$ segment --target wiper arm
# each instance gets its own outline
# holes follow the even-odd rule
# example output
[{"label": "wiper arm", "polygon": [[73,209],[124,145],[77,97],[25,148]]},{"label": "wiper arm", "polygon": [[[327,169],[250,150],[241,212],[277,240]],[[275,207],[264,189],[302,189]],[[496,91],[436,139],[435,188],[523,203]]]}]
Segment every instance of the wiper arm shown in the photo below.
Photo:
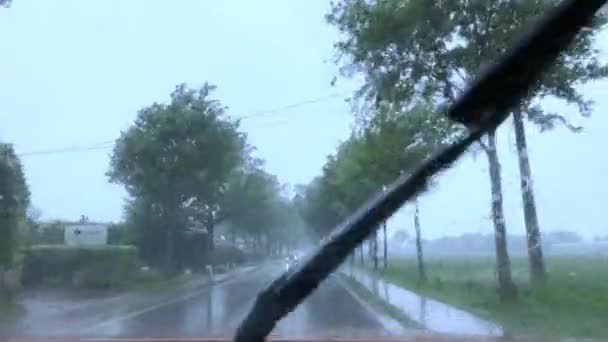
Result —
[{"label": "wiper arm", "polygon": [[334,230],[333,234],[304,262],[293,272],[287,272],[274,281],[258,295],[253,307],[236,332],[234,342],[262,342],[278,321],[290,312],[339,266],[350,253],[378,228],[380,224],[391,216],[406,202],[424,190],[431,177],[448,167],[464,153],[468,147],[487,133],[497,128],[506,118],[510,109],[534,87],[544,71],[554,63],[560,52],[567,48],[579,31],[592,20],[593,16],[608,0],[566,0],[546,16],[505,55],[500,62],[492,67],[470,86],[466,93],[448,109],[448,115],[451,119],[465,124],[471,129],[464,138],[452,144],[423,163],[409,176],[402,176],[386,190],[364,205]]}]

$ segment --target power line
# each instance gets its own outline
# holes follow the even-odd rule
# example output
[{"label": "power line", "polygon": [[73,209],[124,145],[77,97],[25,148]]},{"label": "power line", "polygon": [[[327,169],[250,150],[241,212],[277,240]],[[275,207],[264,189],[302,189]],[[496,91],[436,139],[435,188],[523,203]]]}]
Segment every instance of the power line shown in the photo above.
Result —
[{"label": "power line", "polygon": [[22,156],[39,155],[59,153],[76,151],[81,150],[88,150],[103,149],[108,148],[113,146],[114,140],[109,140],[105,141],[99,142],[89,145],[83,146],[73,146],[54,149],[45,150],[41,150],[19,153],[18,156]]},{"label": "power line", "polygon": [[[334,93],[326,96],[290,104],[256,112],[246,115],[235,118],[241,121],[274,114],[316,103],[320,103],[347,94],[347,92],[343,92],[339,93]],[[43,155],[82,151],[101,150],[113,147],[115,140],[108,140],[85,146],[74,146],[54,149],[33,151],[21,153],[17,156],[21,157]],[[287,122],[284,121],[271,124],[270,126],[276,126],[285,124]]]},{"label": "power line", "polygon": [[236,118],[238,120],[246,120],[257,117],[264,116],[296,108],[304,106],[311,104],[323,102],[346,94],[346,91],[341,93],[334,93],[327,96],[322,97],[290,104],[284,106],[257,112]]},{"label": "power line", "polygon": [[73,152],[79,151],[83,151],[98,150],[107,149],[113,147],[113,145],[103,145],[97,144],[94,146],[76,146],[64,148],[48,150],[27,152],[18,154],[19,157],[30,156],[42,155],[53,154]]}]

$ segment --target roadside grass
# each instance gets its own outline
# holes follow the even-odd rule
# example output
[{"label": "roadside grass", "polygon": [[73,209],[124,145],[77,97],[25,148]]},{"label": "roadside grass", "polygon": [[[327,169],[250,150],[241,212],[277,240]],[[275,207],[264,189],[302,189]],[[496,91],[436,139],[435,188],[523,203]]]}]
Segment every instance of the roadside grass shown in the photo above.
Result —
[{"label": "roadside grass", "polygon": [[407,328],[421,328],[419,324],[400,311],[397,307],[385,301],[376,295],[356,280],[347,275],[340,275],[341,279],[346,282],[347,286],[369,305],[374,308],[389,315]]},{"label": "roadside grass", "polygon": [[0,335],[4,331],[5,327],[10,325],[16,314],[20,308],[19,304],[16,301],[5,298],[0,297]]},{"label": "roadside grass", "polygon": [[419,284],[415,259],[391,259],[387,269],[380,269],[375,272],[386,279],[400,286],[467,310],[482,317],[500,324],[508,331],[516,335],[525,334],[548,336],[589,337],[608,338],[608,258],[578,256],[574,257],[546,257],[549,279],[546,287],[539,289],[532,289],[529,283],[527,259],[522,257],[511,257],[514,281],[519,285],[520,299],[515,303],[501,303],[497,295],[495,276],[495,263],[493,257],[465,257],[431,258],[426,261],[427,281],[423,284]]}]

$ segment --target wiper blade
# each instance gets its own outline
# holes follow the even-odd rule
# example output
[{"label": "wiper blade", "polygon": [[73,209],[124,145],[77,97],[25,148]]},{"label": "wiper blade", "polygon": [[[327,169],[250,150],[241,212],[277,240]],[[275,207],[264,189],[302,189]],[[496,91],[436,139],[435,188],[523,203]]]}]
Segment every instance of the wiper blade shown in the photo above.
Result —
[{"label": "wiper blade", "polygon": [[287,272],[274,281],[258,295],[253,307],[236,332],[234,342],[262,342],[278,321],[290,312],[339,266],[350,253],[378,228],[380,224],[391,216],[406,202],[424,190],[431,177],[446,168],[463,155],[467,148],[485,134],[497,128],[507,117],[510,109],[535,86],[544,71],[554,63],[560,52],[567,48],[579,31],[590,23],[594,15],[608,0],[566,0],[548,14],[504,56],[500,62],[493,66],[468,88],[464,95],[448,109],[448,117],[470,127],[470,132],[462,139],[452,144],[423,163],[411,175],[401,177],[386,190],[364,205],[334,230],[333,234],[304,262],[293,272]]}]

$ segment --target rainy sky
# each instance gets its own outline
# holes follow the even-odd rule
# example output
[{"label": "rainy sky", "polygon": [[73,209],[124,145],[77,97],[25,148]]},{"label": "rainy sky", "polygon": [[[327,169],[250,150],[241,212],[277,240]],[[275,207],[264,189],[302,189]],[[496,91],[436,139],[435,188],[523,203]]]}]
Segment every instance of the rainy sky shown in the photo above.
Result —
[{"label": "rainy sky", "polygon": [[[325,159],[348,134],[353,120],[344,99],[357,87],[356,81],[341,79],[334,88],[329,83],[336,74],[332,45],[339,37],[323,20],[329,4],[325,0],[206,1],[70,1],[14,0],[11,9],[0,9],[0,30],[2,34],[0,60],[0,141],[13,143],[18,153],[26,154],[22,158],[31,192],[33,205],[41,210],[44,218],[76,219],[82,214],[101,221],[120,220],[125,193],[120,186],[108,183],[106,178],[110,149],[106,147],[134,120],[137,110],[156,101],[166,101],[176,84],[184,82],[193,87],[207,81],[218,86],[216,97],[229,107],[229,115],[236,117],[262,113],[289,105],[312,102],[245,119],[242,127],[258,150],[257,155],[265,159],[267,169],[288,184],[306,183],[319,173]],[[608,110],[607,81],[584,87],[587,97],[596,101],[594,115],[588,119],[579,119],[575,109],[551,100],[543,102],[546,109],[566,115],[585,127],[584,133],[575,134],[562,129],[540,134],[534,126],[527,126],[531,161],[541,230],[575,230],[587,237],[608,233],[603,197],[608,191],[608,159],[604,157],[608,141],[602,134],[608,129],[608,120],[602,112]],[[489,180],[486,157],[480,153],[466,158],[455,168],[444,174],[433,189],[421,199],[421,218],[424,235],[429,238],[466,232],[491,232]],[[509,233],[524,233],[517,163],[512,125],[509,121],[500,129],[499,142],[505,194],[505,208]],[[407,207],[388,224],[393,229],[412,229],[411,211]],[[600,35],[598,43],[608,58],[608,37],[608,33]],[[74,147],[70,152],[51,152]]]}]

